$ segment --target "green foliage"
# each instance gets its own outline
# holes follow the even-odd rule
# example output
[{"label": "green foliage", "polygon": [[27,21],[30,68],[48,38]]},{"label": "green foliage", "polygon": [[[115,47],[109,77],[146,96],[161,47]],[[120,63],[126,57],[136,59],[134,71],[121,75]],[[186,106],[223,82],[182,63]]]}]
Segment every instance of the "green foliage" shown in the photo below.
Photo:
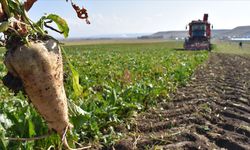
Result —
[{"label": "green foliage", "polygon": [[19,149],[17,148],[26,149],[32,149],[35,147],[48,147],[51,145],[58,145],[59,142],[60,144],[60,140],[61,139],[56,136],[52,136],[47,139],[35,141],[36,142],[28,142],[22,143],[24,142],[10,141],[6,140],[6,137],[23,137],[27,138],[37,136],[44,135],[48,133],[48,129],[46,124],[42,119],[39,114],[37,114],[36,110],[29,104],[25,97],[20,93],[16,96],[14,96],[11,94],[2,101],[1,100],[0,109],[0,130],[3,130],[0,135],[1,139],[0,140],[0,148],[3,149]]},{"label": "green foliage", "polygon": [[[168,42],[165,43],[124,44],[108,44],[77,46],[65,46],[64,48],[70,61],[70,65],[64,65],[67,76],[65,83],[66,90],[69,101],[70,120],[74,127],[71,134],[68,135],[70,144],[74,148],[73,141],[83,144],[91,143],[100,143],[104,145],[108,145],[112,144],[122,136],[121,125],[129,129],[131,118],[136,116],[137,113],[155,105],[160,101],[165,101],[169,100],[169,93],[173,92],[180,85],[186,84],[195,68],[207,58],[209,52],[203,51],[176,51],[171,48],[176,47],[181,47],[182,43]],[[21,94],[14,96],[0,83],[0,116],[3,115],[6,121],[0,123],[0,149],[45,149],[51,146],[60,147],[60,138],[55,135],[45,139],[32,142],[14,142],[3,140],[7,137],[32,137],[46,134],[48,131],[47,125],[43,120],[36,112],[32,105],[28,103],[25,97]],[[6,69],[1,61],[0,64],[0,79],[5,75]],[[76,87],[78,82],[81,88]],[[11,122],[7,126],[6,122]],[[74,91],[78,91],[77,95]]]},{"label": "green foliage", "polygon": [[83,90],[82,86],[79,84],[79,74],[72,64],[71,63],[67,56],[67,55],[63,47],[61,47],[63,53],[66,59],[67,63],[67,65],[68,65],[71,72],[72,85],[74,92],[75,96],[78,97],[82,94]]},{"label": "green foliage", "polygon": [[[69,28],[67,23],[64,19],[59,16],[55,14],[51,14],[40,17],[42,18],[36,23],[30,20],[30,19],[27,15],[27,13],[24,8],[23,3],[22,3],[18,0],[2,0],[0,1],[4,9],[4,11],[7,15],[8,19],[8,21],[1,22],[0,27],[0,32],[4,32],[4,33],[13,36],[17,36],[22,39],[27,39],[25,38],[29,36],[31,35],[35,36],[37,35],[42,36],[40,35],[44,36],[46,33],[44,29],[44,24],[45,26],[46,21],[50,21],[46,23],[49,23],[54,22],[57,26],[59,30],[64,36],[65,38],[68,37],[69,32]],[[13,24],[14,22],[18,23],[22,23],[22,24],[27,26],[28,28],[28,32],[26,36],[26,37],[21,37],[17,30],[13,28]],[[16,19],[16,16],[22,16],[22,20],[21,21]],[[6,32],[10,27],[11,29],[12,35],[8,32]],[[51,27],[49,27],[49,28],[54,30],[58,32],[58,31]]]},{"label": "green foliage", "polygon": [[64,33],[63,34],[65,38],[68,37],[69,29],[67,22],[63,19],[57,15],[55,14],[51,14],[47,16],[47,19],[50,19],[56,23],[60,31]]},{"label": "green foliage", "polygon": [[4,32],[8,30],[10,23],[9,21],[5,21],[1,23],[0,26],[0,32]]},{"label": "green foliage", "polygon": [[64,19],[59,16],[55,14],[48,14],[50,15],[42,16],[41,19],[35,24],[38,26],[42,29],[44,28],[44,24],[46,20],[49,21],[47,20],[51,21],[50,20],[56,23],[57,26],[64,36],[66,39],[68,36],[69,32],[69,28],[67,23]]}]

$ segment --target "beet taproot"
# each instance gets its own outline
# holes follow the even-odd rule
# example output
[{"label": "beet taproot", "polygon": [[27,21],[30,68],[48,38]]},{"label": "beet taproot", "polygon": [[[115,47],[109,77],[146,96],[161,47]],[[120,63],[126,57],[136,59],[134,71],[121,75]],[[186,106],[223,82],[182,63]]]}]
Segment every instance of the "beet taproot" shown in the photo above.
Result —
[{"label": "beet taproot", "polygon": [[57,41],[53,39],[48,39],[41,41],[43,40],[30,41],[28,45],[21,45],[7,51],[4,62],[10,74],[15,77],[21,79],[25,92],[33,105],[48,124],[49,129],[54,130],[60,135],[63,140],[63,144],[69,149],[65,135],[65,134],[72,126],[69,121],[68,114],[68,110],[67,99],[63,83],[63,64],[61,50],[59,45]]}]

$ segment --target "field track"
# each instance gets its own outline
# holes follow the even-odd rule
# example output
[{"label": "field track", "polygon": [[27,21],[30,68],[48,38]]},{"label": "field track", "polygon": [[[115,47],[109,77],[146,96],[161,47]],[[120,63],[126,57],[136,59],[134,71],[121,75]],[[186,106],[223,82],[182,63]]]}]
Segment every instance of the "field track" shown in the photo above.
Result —
[{"label": "field track", "polygon": [[189,84],[184,87],[180,87],[175,94],[172,95],[172,102],[161,102],[156,109],[153,109],[139,115],[136,120],[136,124],[126,140],[125,139],[119,142],[115,147],[117,149],[199,149],[222,149],[222,148],[235,150],[246,149],[250,149],[250,57],[227,54],[212,53],[208,61],[195,72]]}]

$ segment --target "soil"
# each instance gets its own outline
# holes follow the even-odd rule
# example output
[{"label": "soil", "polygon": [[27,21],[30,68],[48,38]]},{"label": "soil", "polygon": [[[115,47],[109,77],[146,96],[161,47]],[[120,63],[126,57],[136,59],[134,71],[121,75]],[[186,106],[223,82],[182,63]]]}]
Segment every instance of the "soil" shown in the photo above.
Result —
[{"label": "soil", "polygon": [[139,115],[136,120],[136,124],[132,131],[129,132],[127,137],[113,147],[118,150],[135,149],[174,149],[230,149],[235,150],[250,149],[250,57],[236,55],[215,53],[211,53],[207,62],[196,70],[192,77],[191,81],[186,86],[178,88],[177,92],[172,95],[171,102],[161,102],[157,107]]}]

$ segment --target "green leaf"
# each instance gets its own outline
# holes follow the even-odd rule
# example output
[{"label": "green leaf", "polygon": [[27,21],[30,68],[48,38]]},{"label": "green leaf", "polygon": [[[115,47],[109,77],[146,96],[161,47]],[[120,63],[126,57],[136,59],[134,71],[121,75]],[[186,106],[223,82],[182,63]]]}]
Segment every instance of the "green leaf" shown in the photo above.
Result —
[{"label": "green leaf", "polygon": [[0,25],[0,32],[4,32],[8,30],[10,24],[9,21],[4,21],[6,22],[2,22]]},{"label": "green leaf", "polygon": [[23,13],[22,8],[24,8],[20,6],[22,6],[19,1],[15,1],[11,0],[12,1],[8,1],[8,5],[10,9],[11,13],[16,13],[21,15]]},{"label": "green leaf", "polygon": [[116,91],[114,88],[112,91],[111,99],[113,106],[115,104],[117,100],[117,96]]},{"label": "green leaf", "polygon": [[84,115],[82,116],[86,115],[89,115],[89,113],[85,111],[80,107],[76,105],[76,104],[69,100],[68,99],[68,104],[70,112],[71,113],[76,116],[77,115]]},{"label": "green leaf", "polygon": [[39,20],[35,25],[39,26],[42,30],[44,26],[44,22],[46,18],[46,16],[42,16]]},{"label": "green leaf", "polygon": [[60,31],[64,33],[63,34],[65,38],[68,37],[69,32],[69,28],[67,22],[62,18],[55,14],[50,14],[45,18],[48,19],[49,19],[55,22],[57,25]]},{"label": "green leaf", "polygon": [[0,136],[0,149],[3,150],[7,150],[6,146],[6,142],[5,141],[4,136]]},{"label": "green leaf", "polygon": [[76,71],[71,63],[69,63],[69,66],[72,73],[72,80],[73,84],[72,82],[73,86],[74,92],[77,97],[81,95],[83,91],[83,87],[79,84],[79,73]]},{"label": "green leaf", "polygon": [[62,51],[64,54],[66,58],[66,60],[68,64],[72,74],[72,84],[75,96],[78,97],[82,94],[83,90],[83,87],[80,85],[79,80],[79,74],[78,72],[71,63],[68,57],[67,56],[67,55],[64,49],[62,48],[64,47],[61,47]]},{"label": "green leaf", "polygon": [[29,131],[29,137],[32,137],[36,134],[34,125],[32,121],[30,120],[28,121]]},{"label": "green leaf", "polygon": [[7,147],[7,143],[5,139],[4,133],[5,129],[3,128],[1,124],[0,125],[0,149],[3,150],[7,150],[7,149],[6,145]]}]

